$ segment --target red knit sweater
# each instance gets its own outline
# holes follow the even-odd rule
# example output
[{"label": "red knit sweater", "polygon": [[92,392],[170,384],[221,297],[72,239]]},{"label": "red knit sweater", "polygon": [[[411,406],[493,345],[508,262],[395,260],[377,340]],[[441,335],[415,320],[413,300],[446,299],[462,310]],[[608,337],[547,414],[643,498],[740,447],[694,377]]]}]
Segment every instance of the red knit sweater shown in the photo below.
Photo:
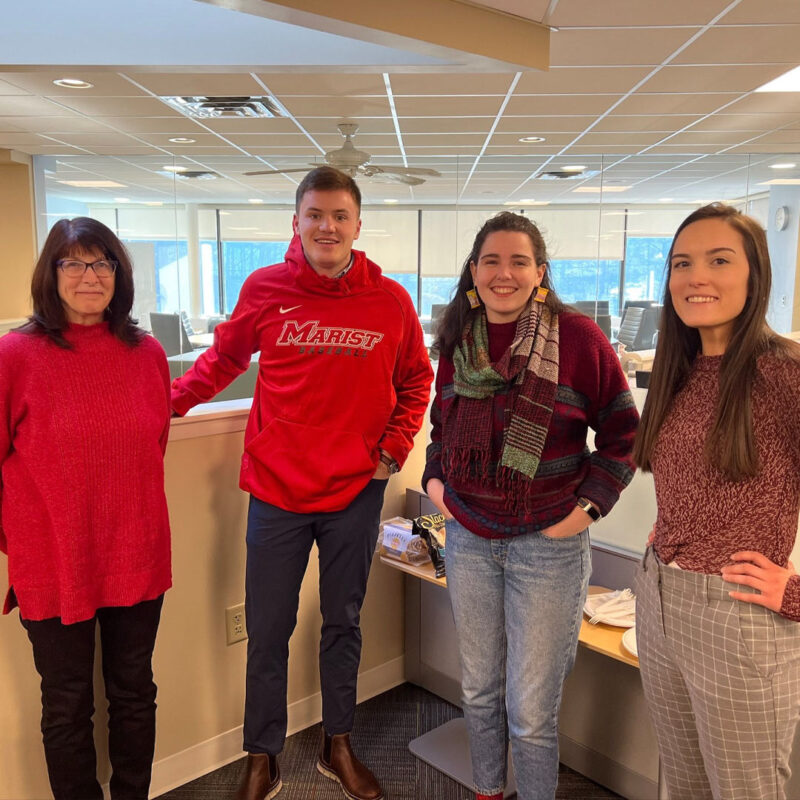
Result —
[{"label": "red knit sweater", "polygon": [[[660,431],[652,459],[658,510],[653,546],[664,564],[673,561],[686,570],[718,575],[722,566],[730,563],[729,555],[742,550],[757,551],[779,565],[785,566],[797,536],[800,487],[800,362],[768,353],[760,358],[752,395],[754,429],[761,471],[751,479],[733,483],[708,463],[704,454],[705,440],[713,422],[719,395],[719,372],[722,356],[697,356],[688,381],[675,398]],[[800,622],[800,578],[795,576],[788,581],[780,614]]]},{"label": "red knit sweater", "polygon": [[[455,398],[453,387],[454,366],[450,358],[440,357],[436,379],[436,396],[431,412],[432,432],[422,486],[435,476],[445,483],[445,503],[453,516],[473,533],[490,539],[539,531],[561,520],[574,509],[578,496],[590,499],[605,516],[616,502],[621,491],[633,477],[632,448],[638,421],[638,413],[616,355],[601,330],[588,317],[572,312],[562,312],[559,316],[559,373],[556,400],[540,464],[530,488],[536,500],[535,510],[521,517],[511,510],[501,489],[490,480],[488,484],[476,475],[472,480],[456,483],[444,473],[441,454],[448,445],[442,438],[442,422]],[[504,425],[509,396],[507,392],[494,394],[492,462],[498,463],[502,450]],[[490,357],[496,362],[513,340],[516,323],[488,326]],[[594,452],[589,452],[586,441],[589,426],[596,431]]]},{"label": "red knit sweater", "polygon": [[169,432],[169,375],[163,348],[150,336],[132,348],[110,334],[106,323],[90,326],[70,326],[64,335],[74,349],[61,349],[44,336],[9,333],[0,340],[0,547],[8,556],[10,590],[3,611],[7,614],[17,600],[22,618],[38,620],[59,616],[65,625],[91,618],[99,607],[128,606],[160,596],[171,584],[169,524],[164,490],[163,455]]}]

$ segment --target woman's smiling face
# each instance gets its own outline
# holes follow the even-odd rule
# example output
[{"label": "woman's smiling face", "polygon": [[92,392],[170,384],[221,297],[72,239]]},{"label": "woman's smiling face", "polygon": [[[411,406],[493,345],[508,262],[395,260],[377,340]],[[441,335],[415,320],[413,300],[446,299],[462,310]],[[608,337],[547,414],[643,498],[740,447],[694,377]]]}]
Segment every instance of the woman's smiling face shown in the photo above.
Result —
[{"label": "woman's smiling face", "polygon": [[524,232],[503,230],[491,233],[486,237],[476,262],[469,264],[475,287],[485,307],[488,321],[494,323],[510,322],[518,319],[536,288],[540,285],[545,273],[545,265],[536,264],[531,238]]},{"label": "woman's smiling face", "polygon": [[741,234],[725,221],[718,219],[697,220],[682,230],[675,240],[670,263],[669,289],[673,305],[678,316],[686,326],[698,329],[705,355],[718,355],[723,354],[733,332],[736,319],[744,308],[748,297],[750,268]]}]

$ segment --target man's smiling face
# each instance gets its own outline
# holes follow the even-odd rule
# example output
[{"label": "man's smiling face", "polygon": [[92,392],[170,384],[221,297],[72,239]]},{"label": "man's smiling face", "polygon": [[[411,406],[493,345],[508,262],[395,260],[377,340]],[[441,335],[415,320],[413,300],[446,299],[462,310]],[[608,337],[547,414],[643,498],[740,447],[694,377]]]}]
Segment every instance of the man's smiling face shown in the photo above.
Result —
[{"label": "man's smiling face", "polygon": [[300,236],[305,256],[310,266],[319,274],[329,277],[334,277],[348,266],[351,257],[352,243],[358,238],[361,226],[360,213],[357,203],[351,194],[343,189],[329,191],[319,190],[309,190],[303,197],[298,211],[293,218],[293,231]]}]

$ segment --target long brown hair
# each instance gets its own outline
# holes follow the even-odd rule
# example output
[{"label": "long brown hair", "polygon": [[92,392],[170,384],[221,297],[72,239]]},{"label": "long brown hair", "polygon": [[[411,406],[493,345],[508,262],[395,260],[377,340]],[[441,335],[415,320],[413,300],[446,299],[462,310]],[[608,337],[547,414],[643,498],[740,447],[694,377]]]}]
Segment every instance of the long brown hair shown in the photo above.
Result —
[{"label": "long brown hair", "polygon": [[130,258],[125,247],[111,230],[99,221],[86,217],[78,217],[71,220],[63,219],[56,222],[49,233],[33,272],[31,290],[33,305],[33,313],[26,324],[19,328],[20,332],[46,335],[60,347],[69,349],[70,345],[63,335],[68,323],[63,303],[58,293],[57,261],[73,254],[79,250],[101,252],[105,258],[116,262],[114,293],[105,313],[110,332],[125,343],[131,345],[137,344],[145,334],[130,315],[134,296],[133,270]]},{"label": "long brown hair", "polygon": [[657,347],[647,396],[633,452],[635,462],[643,470],[650,471],[653,454],[660,430],[675,396],[685,384],[701,346],[699,331],[685,325],[675,312],[669,287],[672,255],[677,238],[684,229],[695,222],[711,219],[722,220],[741,235],[749,268],[747,297],[743,310],[735,320],[732,335],[721,361],[719,383],[719,398],[714,421],[705,444],[706,459],[731,480],[738,481],[757,475],[759,464],[753,426],[751,398],[758,357],[770,349],[790,355],[798,352],[792,343],[776,335],[765,322],[771,287],[771,268],[765,232],[757,221],[722,203],[713,203],[696,210],[681,223],[673,239],[667,259],[663,303]]},{"label": "long brown hair", "polygon": [[486,221],[476,235],[470,254],[465,260],[453,298],[443,311],[437,328],[434,349],[448,357],[452,357],[455,346],[459,343],[468,320],[481,312],[481,308],[471,309],[466,292],[474,287],[470,266],[472,262],[477,263],[486,238],[492,233],[503,231],[524,233],[530,238],[536,265],[546,265],[541,286],[550,290],[546,299],[546,305],[557,314],[565,308],[553,289],[546,247],[542,234],[534,223],[523,215],[505,211],[497,214]]}]

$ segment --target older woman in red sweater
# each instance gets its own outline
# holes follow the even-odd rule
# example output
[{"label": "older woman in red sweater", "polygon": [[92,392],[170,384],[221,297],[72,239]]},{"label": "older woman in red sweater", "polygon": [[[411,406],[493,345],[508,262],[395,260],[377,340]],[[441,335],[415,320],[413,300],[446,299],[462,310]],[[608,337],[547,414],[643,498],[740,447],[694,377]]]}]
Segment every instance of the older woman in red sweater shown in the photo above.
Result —
[{"label": "older woman in red sweater", "polygon": [[42,730],[50,784],[56,800],[102,800],[92,732],[95,627],[99,623],[106,696],[109,702],[109,753],[113,771],[110,786],[112,799],[147,800],[155,738],[155,694],[151,663],[163,596],[171,584],[169,523],[163,485],[163,455],[169,431],[169,375],[163,348],[132,321],[133,281],[131,264],[124,247],[107,227],[89,217],[58,221],[49,234],[32,277],[33,314],[28,323],[0,340],[0,549],[8,555],[9,587],[3,613],[17,606],[33,647],[35,665],[42,678]]}]

